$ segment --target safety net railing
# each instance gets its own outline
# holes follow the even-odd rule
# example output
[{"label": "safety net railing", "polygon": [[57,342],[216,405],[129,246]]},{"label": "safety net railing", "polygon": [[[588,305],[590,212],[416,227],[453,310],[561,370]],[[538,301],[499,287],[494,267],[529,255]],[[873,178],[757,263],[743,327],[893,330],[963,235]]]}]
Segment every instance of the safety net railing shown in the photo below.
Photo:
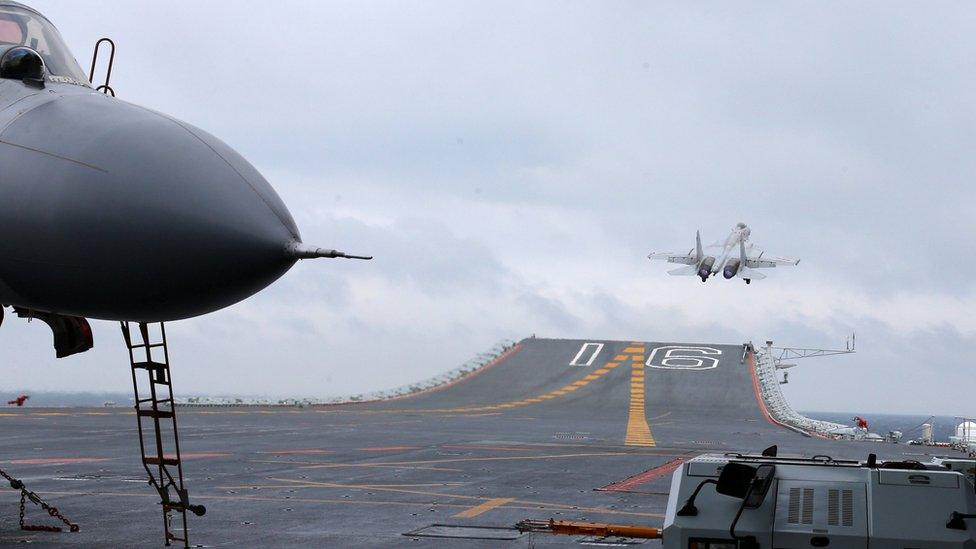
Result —
[{"label": "safety net railing", "polygon": [[755,353],[755,367],[761,395],[768,412],[778,422],[806,433],[832,437],[831,432],[847,426],[837,423],[809,418],[795,411],[788,402],[782,392],[774,358],[769,354],[757,349]]}]

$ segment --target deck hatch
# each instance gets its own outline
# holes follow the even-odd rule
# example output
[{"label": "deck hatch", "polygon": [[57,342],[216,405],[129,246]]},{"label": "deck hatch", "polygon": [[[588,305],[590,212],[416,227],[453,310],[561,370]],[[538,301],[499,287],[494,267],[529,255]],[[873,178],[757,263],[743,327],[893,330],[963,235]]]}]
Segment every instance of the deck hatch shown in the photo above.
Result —
[{"label": "deck hatch", "polygon": [[474,526],[439,524],[433,524],[403,534],[404,536],[461,539],[500,540],[518,540],[522,535],[517,529],[506,527]]}]

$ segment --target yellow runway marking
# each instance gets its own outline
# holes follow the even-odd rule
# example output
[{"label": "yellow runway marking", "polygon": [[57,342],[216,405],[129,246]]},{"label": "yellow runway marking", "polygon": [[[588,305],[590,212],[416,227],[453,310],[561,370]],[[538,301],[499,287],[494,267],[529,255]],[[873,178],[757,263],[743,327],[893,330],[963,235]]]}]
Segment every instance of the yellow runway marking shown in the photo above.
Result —
[{"label": "yellow runway marking", "polygon": [[[469,413],[512,408],[525,406],[556,398],[577,390],[602,377],[617,367],[629,357],[622,354],[615,357],[613,361],[594,371],[582,378],[550,392],[530,398],[491,405],[438,409],[428,409],[412,410],[413,412],[428,413]],[[633,349],[632,353],[638,353],[642,355],[644,351],[643,347],[628,347],[625,353]],[[385,412],[389,413],[398,411],[374,411],[378,413]]]},{"label": "yellow runway marking", "polygon": [[[594,371],[582,378],[547,393],[524,399],[489,405],[434,409],[422,409],[410,410],[414,413],[439,413],[443,414],[462,413],[466,414],[490,411],[505,410],[539,403],[563,396],[577,390],[602,377],[629,359],[643,364],[643,359],[645,351],[643,344],[633,342],[629,347],[625,348],[622,354],[615,356],[613,361],[607,363],[602,367]],[[402,413],[402,410],[360,410],[356,412],[369,414],[376,413]]]},{"label": "yellow runway marking", "polygon": [[625,445],[632,446],[652,447],[656,445],[646,417],[645,402],[645,367],[643,360],[645,348],[641,347],[630,347],[624,351],[632,353],[631,389],[628,422],[625,441]]},{"label": "yellow runway marking", "polygon": [[515,500],[515,498],[494,498],[454,515],[454,518],[473,518],[493,509],[499,507]]}]

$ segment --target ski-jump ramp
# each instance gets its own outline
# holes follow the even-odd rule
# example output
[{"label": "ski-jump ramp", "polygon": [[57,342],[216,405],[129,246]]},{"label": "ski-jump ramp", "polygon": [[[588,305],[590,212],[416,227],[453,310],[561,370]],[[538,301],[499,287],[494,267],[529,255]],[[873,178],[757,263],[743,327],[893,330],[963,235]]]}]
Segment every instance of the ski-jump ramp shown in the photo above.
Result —
[{"label": "ski-jump ramp", "polygon": [[[763,406],[749,352],[744,345],[697,344],[527,338],[492,363],[448,385],[405,398],[353,406],[365,410],[479,417],[504,415],[539,419],[545,431],[578,432],[609,445],[717,449],[757,451],[772,444],[805,445],[806,438],[773,422]],[[525,436],[526,431],[497,433],[498,437]],[[526,423],[524,430],[535,430]]]}]

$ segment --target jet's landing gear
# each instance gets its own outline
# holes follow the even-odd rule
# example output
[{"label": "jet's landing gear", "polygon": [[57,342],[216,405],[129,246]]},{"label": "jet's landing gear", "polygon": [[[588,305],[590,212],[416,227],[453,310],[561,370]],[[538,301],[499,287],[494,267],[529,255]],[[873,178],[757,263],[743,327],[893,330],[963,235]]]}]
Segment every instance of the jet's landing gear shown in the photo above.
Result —
[{"label": "jet's landing gear", "polygon": [[[164,522],[165,545],[170,546],[172,541],[183,542],[184,547],[189,547],[187,528],[187,511],[202,517],[206,511],[204,505],[191,505],[184,483],[165,331],[164,323],[158,323],[158,329],[151,329],[147,323],[138,323],[137,333],[141,341],[134,339],[130,322],[121,322],[121,328],[129,354],[133,385],[142,463],[149,476],[149,484],[155,488],[160,496]],[[181,521],[182,538],[173,531],[173,511]],[[143,419],[149,419],[152,435],[147,444]],[[147,377],[140,375],[144,371]]]},{"label": "jet's landing gear", "polygon": [[746,285],[751,284],[751,279],[747,279],[749,278],[745,279],[744,278]]}]

